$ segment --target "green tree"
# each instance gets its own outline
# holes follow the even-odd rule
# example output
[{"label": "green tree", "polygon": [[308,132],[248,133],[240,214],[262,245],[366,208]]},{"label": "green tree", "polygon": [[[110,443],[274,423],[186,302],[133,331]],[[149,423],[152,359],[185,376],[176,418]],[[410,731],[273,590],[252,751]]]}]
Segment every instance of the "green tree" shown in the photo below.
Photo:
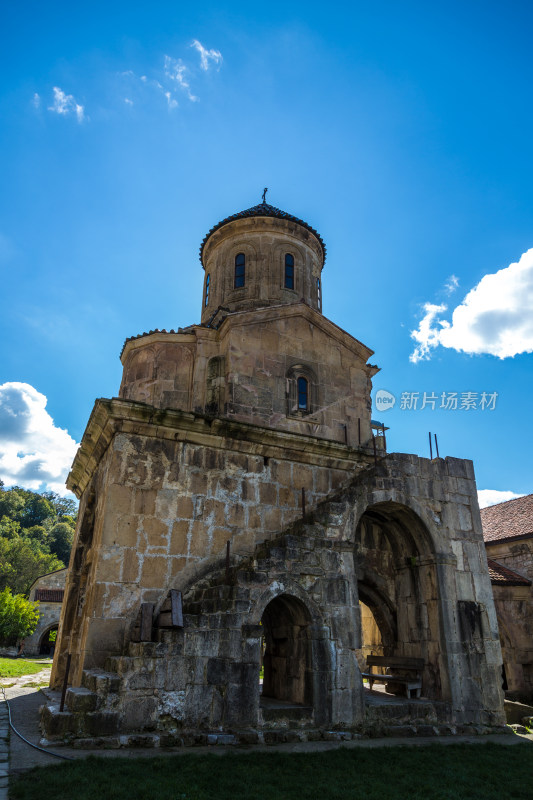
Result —
[{"label": "green tree", "polygon": [[25,498],[16,488],[9,490],[0,489],[0,518],[5,516],[18,522],[25,505]]},{"label": "green tree", "polygon": [[54,507],[51,502],[41,495],[25,490],[18,490],[23,492],[26,496],[24,506],[20,513],[19,519],[23,528],[29,528],[37,525],[41,525],[49,518],[54,519],[56,515]]},{"label": "green tree", "polygon": [[5,515],[0,518],[0,535],[9,539],[17,538],[20,534],[20,523],[13,519]]},{"label": "green tree", "polygon": [[48,536],[48,541],[50,552],[56,555],[62,561],[66,564],[69,562],[74,533],[74,528],[66,522],[58,522],[50,529]]},{"label": "green tree", "polygon": [[16,593],[27,594],[31,585],[37,577],[62,568],[66,565],[53,554],[46,553],[41,550],[37,541],[21,537],[16,539],[10,540],[0,536],[0,589],[9,588]]},{"label": "green tree", "polygon": [[76,501],[71,499],[62,497],[54,492],[43,492],[42,495],[45,499],[49,501],[54,508],[56,516],[60,518],[64,516],[72,517],[75,523],[77,516],[77,505]]},{"label": "green tree", "polygon": [[6,587],[0,594],[0,642],[5,645],[13,645],[20,639],[30,635],[35,631],[39,618],[39,613],[38,604],[29,601],[19,594],[13,595],[10,589]]}]

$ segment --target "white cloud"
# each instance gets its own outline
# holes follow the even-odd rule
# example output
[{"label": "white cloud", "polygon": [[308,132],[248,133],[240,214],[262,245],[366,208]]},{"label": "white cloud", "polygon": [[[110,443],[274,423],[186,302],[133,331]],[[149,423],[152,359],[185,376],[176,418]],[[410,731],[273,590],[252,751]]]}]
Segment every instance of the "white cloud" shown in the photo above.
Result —
[{"label": "white cloud", "polygon": [[124,102],[128,105],[132,106],[134,104],[132,100],[126,97],[125,99],[124,97]]},{"label": "white cloud", "polygon": [[516,498],[524,496],[524,495],[515,493],[511,491],[489,490],[478,490],[478,497],[479,507],[483,508],[507,501]]},{"label": "white cloud", "polygon": [[439,329],[434,327],[437,315],[442,313],[447,309],[447,305],[438,305],[427,303],[422,307],[426,313],[420,322],[418,330],[411,332],[411,336],[418,344],[410,357],[410,361],[416,363],[421,360],[429,358],[431,350],[438,346],[439,342]]},{"label": "white cloud", "polygon": [[52,106],[48,106],[48,110],[62,115],[67,115],[74,112],[80,124],[84,118],[84,106],[77,103],[72,95],[68,95],[58,87],[53,87],[54,99]]},{"label": "white cloud", "polygon": [[172,109],[178,106],[178,102],[173,98],[170,91],[166,91],[168,92],[164,92],[168,105],[169,108]]},{"label": "white cloud", "polygon": [[46,410],[47,398],[28,383],[8,382],[0,385],[0,477],[8,487],[17,484],[36,491],[45,488],[63,495],[69,494],[64,484],[78,446],[66,430],[57,427],[52,418]]},{"label": "white cloud", "polygon": [[495,273],[485,275],[453,311],[451,322],[439,317],[448,308],[444,305],[437,306],[427,302],[423,307],[425,313],[417,330],[411,332],[411,337],[418,343],[410,358],[413,363],[430,358],[433,350],[439,346],[473,354],[490,354],[502,359],[533,351],[533,248],[522,255],[518,263],[513,263]]},{"label": "white cloud", "polygon": [[38,93],[34,93],[32,102],[35,108],[38,109],[40,108],[41,100],[40,96]]},{"label": "white cloud", "polygon": [[206,49],[199,41],[195,39],[190,46],[193,47],[197,50],[200,55],[200,65],[202,70],[207,71],[210,65],[211,60],[215,66],[220,65],[222,58],[220,51],[213,49]]},{"label": "white cloud", "polygon": [[447,279],[444,288],[445,292],[449,295],[453,293],[458,287],[459,283],[459,278],[453,274]]},{"label": "white cloud", "polygon": [[164,63],[165,75],[177,85],[182,90],[187,94],[188,99],[194,102],[198,100],[196,96],[192,94],[187,76],[188,69],[183,63],[181,59],[174,59],[167,55],[164,56]]}]

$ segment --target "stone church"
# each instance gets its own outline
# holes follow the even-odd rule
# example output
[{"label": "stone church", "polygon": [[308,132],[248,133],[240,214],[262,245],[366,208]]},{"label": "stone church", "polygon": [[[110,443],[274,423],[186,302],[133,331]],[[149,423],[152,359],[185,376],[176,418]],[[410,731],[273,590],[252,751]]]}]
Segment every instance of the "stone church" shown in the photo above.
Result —
[{"label": "stone church", "polygon": [[[66,485],[80,498],[79,523],[71,557],[51,683],[56,690],[69,683],[64,710],[52,703],[42,711],[46,739],[99,737],[106,742],[168,744],[225,741],[274,741],[364,731],[370,710],[362,678],[368,653],[419,664],[421,701],[403,703],[409,716],[430,718],[435,725],[502,725],[501,653],[471,461],[454,458],[432,459],[386,452],[384,435],[371,421],[372,350],[322,315],[322,278],[326,249],[320,234],[306,222],[268,204],[264,202],[216,223],[199,248],[204,276],[201,323],[172,331],[156,330],[127,339],[121,354],[124,374],[117,399],[97,399]],[[385,689],[402,692],[401,680]]]}]

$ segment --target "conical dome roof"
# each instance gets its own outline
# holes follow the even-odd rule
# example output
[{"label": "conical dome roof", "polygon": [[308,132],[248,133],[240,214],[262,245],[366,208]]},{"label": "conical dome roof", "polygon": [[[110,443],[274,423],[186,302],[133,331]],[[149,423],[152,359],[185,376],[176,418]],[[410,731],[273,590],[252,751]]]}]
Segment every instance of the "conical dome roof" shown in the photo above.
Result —
[{"label": "conical dome roof", "polygon": [[325,261],[326,255],[326,247],[320,235],[314,228],[304,221],[288,213],[265,202],[259,204],[230,216],[224,219],[211,228],[202,241],[200,248],[200,260],[203,264],[203,252],[206,244],[213,233],[225,225],[236,220],[249,217],[270,217],[287,220],[295,222],[310,231],[318,240],[321,246],[323,254],[323,261]]}]

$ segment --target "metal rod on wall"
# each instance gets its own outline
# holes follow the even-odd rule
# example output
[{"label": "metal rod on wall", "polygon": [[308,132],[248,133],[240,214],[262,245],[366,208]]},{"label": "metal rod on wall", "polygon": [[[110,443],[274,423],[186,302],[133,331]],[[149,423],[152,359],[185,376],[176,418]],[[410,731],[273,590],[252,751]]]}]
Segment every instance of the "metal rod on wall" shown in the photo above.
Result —
[{"label": "metal rod on wall", "polygon": [[305,492],[305,488],[302,488],[302,518],[305,519],[306,513],[306,503]]},{"label": "metal rod on wall", "polygon": [[68,682],[69,673],[70,669],[71,661],[71,655],[72,654],[68,653],[67,658],[64,678],[61,697],[60,706],[60,712],[63,712]]},{"label": "metal rod on wall", "polygon": [[230,560],[230,540],[227,541],[226,550],[226,583],[229,583]]},{"label": "metal rod on wall", "polygon": [[430,457],[431,461],[433,459],[432,444],[432,436],[430,431],[429,434],[429,441],[430,453]]},{"label": "metal rod on wall", "polygon": [[438,458],[440,457],[439,454],[437,438],[437,436],[438,435],[434,434],[435,442],[436,453],[436,457]]}]

